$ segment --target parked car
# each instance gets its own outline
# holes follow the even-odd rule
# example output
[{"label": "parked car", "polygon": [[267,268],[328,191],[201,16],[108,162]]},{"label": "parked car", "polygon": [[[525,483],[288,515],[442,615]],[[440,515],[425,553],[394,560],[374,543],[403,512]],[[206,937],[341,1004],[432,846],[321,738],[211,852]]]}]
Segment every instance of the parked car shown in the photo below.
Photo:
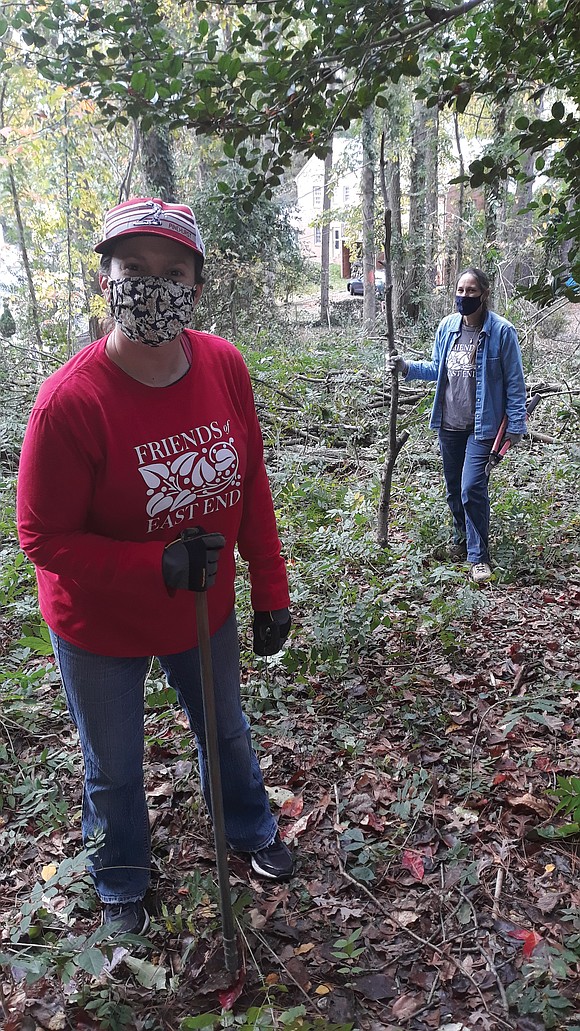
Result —
[{"label": "parked car", "polygon": [[[347,280],[346,287],[347,291],[353,296],[363,296],[364,292],[364,283],[361,276],[357,276]],[[383,270],[375,270],[375,290],[377,298],[384,299],[385,293],[385,274]]]},{"label": "parked car", "polygon": [[353,296],[362,296],[364,292],[364,285],[361,277],[353,277],[355,278],[348,279],[346,285],[347,292],[349,292]]}]

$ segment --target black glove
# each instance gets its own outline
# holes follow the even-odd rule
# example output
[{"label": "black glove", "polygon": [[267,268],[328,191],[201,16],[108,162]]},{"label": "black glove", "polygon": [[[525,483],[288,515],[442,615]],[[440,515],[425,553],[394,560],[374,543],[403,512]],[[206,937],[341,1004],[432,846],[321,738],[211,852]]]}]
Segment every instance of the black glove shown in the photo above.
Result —
[{"label": "black glove", "polygon": [[510,440],[512,448],[518,445],[523,438],[524,434],[520,433],[514,433],[509,431],[506,433],[506,437]]},{"label": "black glove", "polygon": [[281,610],[267,611],[255,611],[253,621],[253,649],[256,654],[262,656],[273,655],[280,651],[288,635],[291,625],[290,611],[286,608]]},{"label": "black glove", "polygon": [[165,583],[170,591],[181,589],[199,592],[203,592],[214,583],[218,564],[219,552],[225,545],[225,538],[220,533],[205,533],[202,527],[195,527],[183,531],[178,539],[165,547],[162,560],[162,572]]},{"label": "black glove", "polygon": [[401,375],[406,376],[409,370],[409,365],[399,354],[389,355],[388,362],[389,371],[394,372]]}]

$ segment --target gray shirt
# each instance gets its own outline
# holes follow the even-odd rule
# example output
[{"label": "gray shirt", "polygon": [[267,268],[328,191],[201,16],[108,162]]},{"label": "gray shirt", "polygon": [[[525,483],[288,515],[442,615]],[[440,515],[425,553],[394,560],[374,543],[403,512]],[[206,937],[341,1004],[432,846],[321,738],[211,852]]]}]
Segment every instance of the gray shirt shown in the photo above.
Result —
[{"label": "gray shirt", "polygon": [[470,431],[474,428],[475,408],[475,388],[476,382],[475,353],[480,331],[479,326],[475,331],[463,325],[462,330],[448,354],[446,368],[446,380],[443,401],[441,426],[445,429],[459,431]]}]

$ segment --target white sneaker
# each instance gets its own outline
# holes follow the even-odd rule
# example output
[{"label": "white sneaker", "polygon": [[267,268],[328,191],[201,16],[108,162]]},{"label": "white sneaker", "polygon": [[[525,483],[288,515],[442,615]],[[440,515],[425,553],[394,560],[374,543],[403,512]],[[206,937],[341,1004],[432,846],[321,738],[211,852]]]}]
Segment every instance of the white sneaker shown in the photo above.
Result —
[{"label": "white sneaker", "polygon": [[492,573],[490,566],[486,563],[474,563],[471,567],[470,577],[474,583],[478,584],[483,583],[491,579]]}]

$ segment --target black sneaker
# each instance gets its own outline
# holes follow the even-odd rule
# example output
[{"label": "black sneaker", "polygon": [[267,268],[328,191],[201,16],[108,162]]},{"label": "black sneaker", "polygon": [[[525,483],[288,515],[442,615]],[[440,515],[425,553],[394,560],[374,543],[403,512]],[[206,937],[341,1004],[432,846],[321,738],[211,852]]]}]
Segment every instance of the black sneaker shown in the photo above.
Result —
[{"label": "black sneaker", "polygon": [[292,876],[294,864],[292,855],[287,847],[281,839],[278,832],[273,842],[269,845],[255,852],[250,853],[250,857],[252,869],[259,875],[269,879],[281,881],[287,880]]},{"label": "black sneaker", "polygon": [[145,933],[150,925],[150,917],[141,901],[123,903],[108,903],[103,905],[102,920],[102,926],[107,925],[110,929],[110,938],[116,938],[126,934],[140,935]]}]

